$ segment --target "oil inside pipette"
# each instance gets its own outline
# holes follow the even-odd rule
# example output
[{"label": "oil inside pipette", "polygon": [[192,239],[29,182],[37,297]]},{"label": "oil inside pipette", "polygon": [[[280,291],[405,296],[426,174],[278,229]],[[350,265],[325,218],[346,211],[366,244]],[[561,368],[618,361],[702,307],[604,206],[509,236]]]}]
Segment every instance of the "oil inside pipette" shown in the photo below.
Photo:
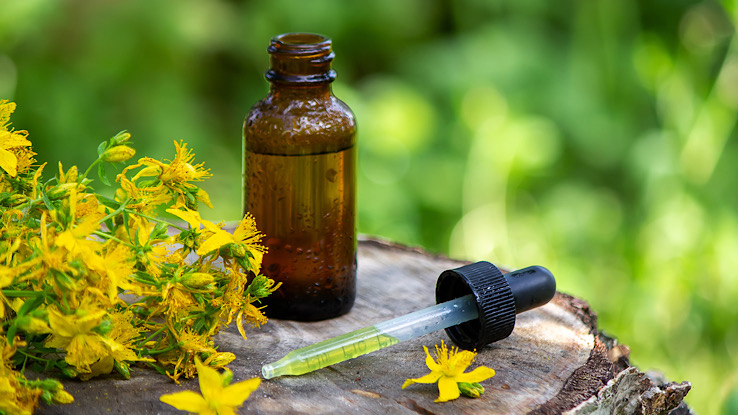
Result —
[{"label": "oil inside pipette", "polygon": [[262,375],[266,379],[284,375],[300,375],[381,349],[398,343],[399,339],[384,333],[374,326],[371,326],[311,345],[309,350],[301,349],[290,352],[285,357],[274,363],[263,366]]}]

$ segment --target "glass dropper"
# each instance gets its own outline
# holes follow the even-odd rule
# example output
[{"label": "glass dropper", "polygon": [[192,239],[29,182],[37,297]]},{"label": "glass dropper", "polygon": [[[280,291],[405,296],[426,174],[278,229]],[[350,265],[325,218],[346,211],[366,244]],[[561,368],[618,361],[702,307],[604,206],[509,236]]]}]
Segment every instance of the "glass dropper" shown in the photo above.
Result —
[{"label": "glass dropper", "polygon": [[547,269],[537,266],[529,267],[503,275],[498,268],[487,262],[479,262],[443,272],[437,281],[436,298],[439,304],[292,351],[279,361],[262,366],[262,374],[265,379],[286,375],[301,375],[445,328],[448,335],[461,348],[474,349],[509,336],[514,326],[516,314],[543,305],[555,295],[555,279]]}]

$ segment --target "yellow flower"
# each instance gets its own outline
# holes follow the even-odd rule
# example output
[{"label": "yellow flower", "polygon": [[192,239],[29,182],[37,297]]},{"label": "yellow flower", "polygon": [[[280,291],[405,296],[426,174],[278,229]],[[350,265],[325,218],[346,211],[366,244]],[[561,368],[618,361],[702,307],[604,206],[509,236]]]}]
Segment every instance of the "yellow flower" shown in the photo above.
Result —
[{"label": "yellow flower", "polygon": [[[169,164],[147,157],[141,158],[138,163],[127,167],[118,176],[118,180],[122,182],[125,178],[126,173],[131,170],[143,167],[128,183],[128,194],[135,193],[133,189],[129,189],[132,184],[139,194],[160,200],[168,190],[177,195],[176,206],[189,206],[187,195],[191,195],[197,200],[212,208],[207,192],[188,182],[205,180],[212,174],[203,167],[203,163],[193,165],[194,154],[188,149],[186,143],[175,143],[176,153],[174,159]],[[137,186],[140,179],[145,177],[156,177],[158,182],[147,185]]]},{"label": "yellow flower", "polygon": [[[106,314],[106,310],[99,310],[83,316],[73,315],[64,315],[54,309],[49,309],[49,319],[52,335],[46,342],[46,347],[63,348],[66,352],[65,360],[81,373],[97,374],[108,373],[112,370],[113,359],[104,359],[111,356],[110,349],[101,335],[92,330],[99,325]],[[104,362],[104,367],[99,367],[100,360]],[[95,364],[99,365],[93,368]]]},{"label": "yellow flower", "polygon": [[121,244],[115,244],[113,247],[108,249],[104,257],[104,267],[100,272],[103,277],[101,281],[112,304],[119,300],[118,293],[119,288],[132,293],[141,295],[141,288],[131,283],[129,276],[134,273],[134,263],[129,259],[134,255],[128,246]]},{"label": "yellow flower", "polygon": [[139,357],[133,349],[135,341],[141,334],[145,327],[137,327],[132,324],[134,317],[132,311],[128,310],[120,312],[107,312],[112,324],[112,328],[104,340],[105,344],[109,347],[111,356],[114,360],[119,362],[134,361],[143,361],[154,362],[153,358]]},{"label": "yellow flower", "polygon": [[0,100],[0,167],[12,177],[16,177],[18,171],[26,170],[33,162],[32,157],[34,154],[29,147],[33,144],[27,139],[28,131],[14,131],[8,128],[10,116],[15,110],[17,104],[4,100]]},{"label": "yellow flower", "polygon": [[174,262],[178,258],[169,252],[169,250],[162,240],[154,238],[155,225],[146,220],[134,217],[130,217],[128,229],[121,227],[116,235],[120,239],[129,242],[135,246],[136,259],[145,267],[147,273],[157,278],[161,275],[161,269],[164,263],[169,262]]},{"label": "yellow flower", "polygon": [[91,238],[92,233],[98,230],[100,225],[97,217],[87,217],[80,223],[74,227],[70,227],[58,234],[54,242],[54,246],[66,249],[71,255],[80,257],[89,268],[99,272],[105,268],[105,263],[103,258],[96,252],[99,248],[99,244]]},{"label": "yellow flower", "polygon": [[243,326],[244,324],[244,317],[254,327],[259,327],[267,322],[267,318],[261,311],[261,310],[249,302],[244,302],[244,308],[237,314],[237,327],[239,332],[244,340],[246,339],[245,331]]},{"label": "yellow flower", "polygon": [[182,315],[192,308],[196,306],[196,303],[188,289],[180,283],[176,283],[168,282],[163,288],[161,292],[161,300],[157,310],[163,309],[166,313],[168,317],[173,318],[178,315]]},{"label": "yellow flower", "polygon": [[[26,280],[37,280],[38,284],[45,278],[52,279],[50,270],[56,270],[65,273],[75,274],[70,264],[69,252],[65,249],[58,249],[54,244],[56,236],[52,227],[47,225],[47,216],[45,211],[41,215],[39,231],[41,236],[30,244],[33,249],[38,251],[39,256],[35,259],[26,262],[25,266],[34,271],[23,277]],[[20,272],[20,266],[14,268]]]},{"label": "yellow flower", "polygon": [[197,369],[201,394],[191,391],[184,391],[161,396],[160,400],[180,410],[187,411],[201,415],[236,415],[235,409],[239,408],[252,392],[256,390],[260,384],[260,378],[254,378],[229,385],[231,375],[230,370],[221,375],[214,369],[204,365],[196,357],[195,362]]},{"label": "yellow flower", "polygon": [[165,182],[181,182],[198,180],[202,180],[210,176],[209,170],[203,170],[203,163],[192,166],[191,162],[194,158],[194,154],[186,148],[186,143],[179,144],[175,141],[176,154],[174,160],[167,165],[162,165],[162,172],[159,178]]},{"label": "yellow flower", "polygon": [[266,248],[260,244],[263,234],[258,231],[254,218],[250,214],[246,214],[236,227],[233,234],[224,230],[219,226],[210,221],[202,219],[198,212],[187,209],[167,209],[167,212],[174,215],[187,222],[191,228],[196,229],[201,225],[206,229],[205,239],[200,245],[196,252],[198,255],[202,256],[233,243],[233,252],[239,252],[242,259],[248,251],[253,259],[250,263],[252,267],[251,271],[255,274],[259,273],[261,264]]},{"label": "yellow flower", "polygon": [[458,383],[462,382],[469,383],[476,383],[492,377],[496,374],[493,369],[481,366],[468,373],[463,372],[473,361],[476,355],[475,352],[464,350],[460,352],[454,347],[450,351],[442,340],[441,346],[435,346],[436,361],[431,356],[427,347],[424,346],[426,357],[426,364],[431,371],[429,374],[415,379],[407,379],[401,388],[404,388],[415,383],[438,383],[439,396],[434,402],[444,402],[458,398],[460,394]]}]

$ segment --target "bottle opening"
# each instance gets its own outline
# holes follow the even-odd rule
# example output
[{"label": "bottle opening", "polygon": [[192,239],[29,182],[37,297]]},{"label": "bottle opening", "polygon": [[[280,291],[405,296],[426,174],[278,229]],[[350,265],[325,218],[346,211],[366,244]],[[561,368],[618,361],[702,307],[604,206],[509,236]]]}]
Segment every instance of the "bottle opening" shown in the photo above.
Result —
[{"label": "bottle opening", "polygon": [[271,54],[278,53],[284,53],[292,55],[301,55],[303,54],[310,55],[318,53],[331,51],[332,42],[330,38],[322,35],[310,33],[286,33],[275,36],[272,40],[271,44],[267,51]]}]

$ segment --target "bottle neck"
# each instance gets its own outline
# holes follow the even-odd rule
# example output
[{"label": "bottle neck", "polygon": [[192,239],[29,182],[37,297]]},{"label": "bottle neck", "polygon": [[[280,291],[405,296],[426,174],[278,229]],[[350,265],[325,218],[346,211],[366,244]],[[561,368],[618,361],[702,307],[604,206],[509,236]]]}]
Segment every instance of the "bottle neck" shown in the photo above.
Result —
[{"label": "bottle neck", "polygon": [[277,83],[272,82],[270,86],[270,95],[280,98],[290,98],[294,96],[296,98],[309,96],[319,98],[329,98],[332,94],[331,83],[317,84],[299,84]]},{"label": "bottle neck", "polygon": [[330,91],[329,85],[335,78],[336,74],[331,68],[331,63],[334,57],[331,47],[332,43],[330,39],[321,35],[304,33],[288,33],[274,37],[268,49],[271,57],[271,67],[266,73],[266,77],[271,83],[273,88],[288,87],[298,87],[302,88],[324,86]]}]

